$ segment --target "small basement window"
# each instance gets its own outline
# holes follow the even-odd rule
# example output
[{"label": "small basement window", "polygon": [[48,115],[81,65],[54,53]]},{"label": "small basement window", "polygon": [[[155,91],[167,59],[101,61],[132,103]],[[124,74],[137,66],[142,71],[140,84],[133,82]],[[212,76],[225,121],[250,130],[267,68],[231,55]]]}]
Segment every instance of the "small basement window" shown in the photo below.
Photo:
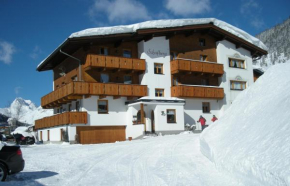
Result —
[{"label": "small basement window", "polygon": [[245,69],[245,61],[244,60],[236,59],[229,58],[229,67],[236,68]]},{"label": "small basement window", "polygon": [[107,114],[108,112],[108,100],[98,100],[98,113],[101,114]]},{"label": "small basement window", "polygon": [[203,113],[210,113],[210,103],[208,102],[202,102],[202,109]]},{"label": "small basement window", "polygon": [[163,64],[159,63],[154,63],[154,73],[157,74],[163,74]]},{"label": "small basement window", "polygon": [[176,123],[176,110],[174,109],[167,109],[167,123]]},{"label": "small basement window", "polygon": [[231,86],[231,90],[242,90],[246,89],[246,82],[242,81],[230,81]]}]

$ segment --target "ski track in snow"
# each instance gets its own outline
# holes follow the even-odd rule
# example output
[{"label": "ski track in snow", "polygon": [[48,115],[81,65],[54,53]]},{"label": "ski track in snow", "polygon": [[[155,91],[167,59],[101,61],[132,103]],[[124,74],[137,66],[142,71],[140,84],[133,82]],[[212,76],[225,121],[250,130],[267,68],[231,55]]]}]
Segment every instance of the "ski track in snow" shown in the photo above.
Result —
[{"label": "ski track in snow", "polygon": [[141,186],[164,185],[174,186],[177,185],[218,186],[242,186],[243,184],[226,174],[216,170],[215,165],[200,153],[199,146],[199,134],[181,134],[175,135],[153,137],[141,140],[129,141],[110,144],[84,145],[44,145],[22,146],[23,153],[26,164],[24,171],[14,175],[9,176],[4,185],[11,186],[49,185],[53,186],[66,185],[96,185]]}]

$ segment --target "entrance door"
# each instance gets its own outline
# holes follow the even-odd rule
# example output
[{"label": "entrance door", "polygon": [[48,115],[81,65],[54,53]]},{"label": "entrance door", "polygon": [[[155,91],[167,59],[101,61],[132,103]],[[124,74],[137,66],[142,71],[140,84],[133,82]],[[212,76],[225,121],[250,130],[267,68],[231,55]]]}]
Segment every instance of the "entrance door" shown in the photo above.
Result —
[{"label": "entrance door", "polygon": [[155,131],[155,123],[154,112],[152,109],[151,114],[151,127],[153,134]]}]

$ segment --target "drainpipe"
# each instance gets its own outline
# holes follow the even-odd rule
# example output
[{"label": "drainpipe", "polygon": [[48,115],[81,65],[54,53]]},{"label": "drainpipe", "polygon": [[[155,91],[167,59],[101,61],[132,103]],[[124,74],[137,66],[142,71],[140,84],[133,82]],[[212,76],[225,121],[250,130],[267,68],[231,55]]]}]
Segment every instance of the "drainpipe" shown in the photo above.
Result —
[{"label": "drainpipe", "polygon": [[[82,81],[82,77],[81,66],[82,65],[81,60],[75,57],[64,52],[60,49],[59,52],[75,60],[79,62],[79,81]],[[83,112],[83,104],[84,94],[81,101],[81,109]]]}]

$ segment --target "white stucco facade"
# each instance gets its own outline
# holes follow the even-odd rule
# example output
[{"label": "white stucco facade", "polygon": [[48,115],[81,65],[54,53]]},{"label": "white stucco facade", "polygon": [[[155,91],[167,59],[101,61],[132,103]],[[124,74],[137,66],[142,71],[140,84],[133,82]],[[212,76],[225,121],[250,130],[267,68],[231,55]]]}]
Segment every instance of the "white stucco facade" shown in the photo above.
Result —
[{"label": "white stucco facade", "polygon": [[[241,91],[239,90],[231,90],[230,82],[231,80],[240,81],[246,82],[246,86],[248,87],[252,85],[254,83],[253,76],[252,57],[250,51],[247,50],[241,47],[236,49],[236,45],[226,40],[222,40],[224,41],[217,42],[217,63],[220,63],[224,65],[224,74],[222,77],[221,84],[220,86],[224,88],[224,91],[225,97],[221,103],[220,104],[221,109],[220,110],[220,114],[224,112],[231,104],[237,96]],[[229,64],[229,58],[239,59],[244,60],[245,64],[245,69],[235,68],[230,67]]]},{"label": "white stucco facade", "polygon": [[[207,120],[206,124],[210,125],[213,115],[220,117],[223,113],[231,104],[241,91],[237,90],[231,90],[230,80],[246,82],[247,87],[253,85],[253,74],[252,59],[251,52],[241,47],[236,49],[236,45],[225,40],[216,43],[217,63],[223,64],[224,72],[223,76],[218,79],[220,87],[224,88],[224,93],[225,97],[221,100],[215,99],[188,98],[174,102],[171,100],[171,87],[170,54],[170,49],[169,40],[164,37],[155,37],[145,42],[144,40],[138,43],[138,52],[139,58],[146,60],[146,69],[145,73],[139,76],[139,84],[147,86],[148,101],[140,100],[133,102],[128,101],[126,97],[116,98],[112,96],[108,96],[100,98],[99,96],[91,96],[82,100],[78,100],[80,104],[80,111],[87,112],[88,117],[86,126],[126,126],[126,139],[130,138],[137,139],[143,136],[147,132],[152,132],[164,134],[172,134],[184,131],[185,124],[196,125],[196,130],[201,130],[200,123],[197,122],[201,114]],[[48,141],[47,130],[49,130],[50,136],[49,141],[61,141],[61,129],[67,131],[69,136],[69,141],[74,141],[76,133],[76,126],[83,126],[86,124],[80,124],[76,125],[72,125],[55,127],[44,130],[38,130],[38,137],[42,131],[42,137],[43,141]],[[229,67],[229,58],[240,59],[245,61],[245,69],[241,69]],[[108,113],[98,113],[98,100],[108,100]],[[143,104],[144,114],[145,118],[143,123],[136,123],[137,113],[141,110],[141,104]],[[163,74],[154,74],[154,63],[163,64]],[[155,89],[164,89],[164,100],[160,101],[155,96]],[[168,123],[167,110],[174,110],[175,114],[175,122]],[[210,112],[203,113],[202,104],[205,102],[210,104]],[[71,103],[71,110],[75,112],[75,101]],[[68,104],[63,104],[64,111],[68,111]]]}]

